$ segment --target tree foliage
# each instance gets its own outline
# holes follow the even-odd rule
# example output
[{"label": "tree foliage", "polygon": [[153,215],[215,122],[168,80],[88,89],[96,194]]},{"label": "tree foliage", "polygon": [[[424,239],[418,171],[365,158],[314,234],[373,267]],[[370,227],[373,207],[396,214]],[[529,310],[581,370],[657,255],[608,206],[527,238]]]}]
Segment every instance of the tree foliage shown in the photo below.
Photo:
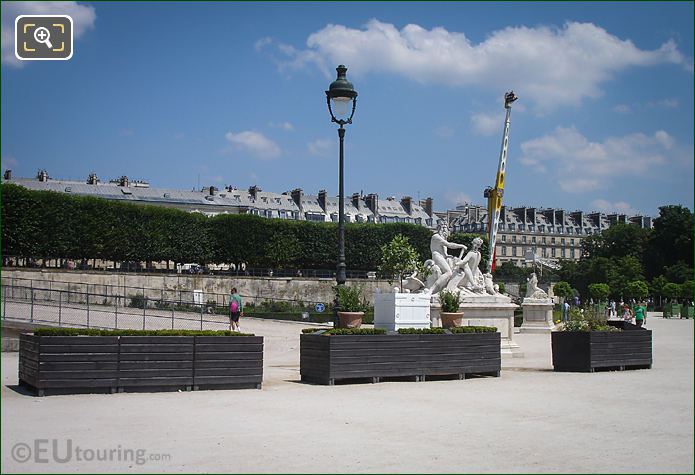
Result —
[{"label": "tree foliage", "polygon": [[603,301],[608,297],[610,293],[610,289],[608,285],[604,283],[596,283],[588,285],[588,288],[590,296],[598,301]]},{"label": "tree foliage", "polygon": [[417,252],[409,243],[408,238],[398,233],[388,244],[381,246],[382,257],[379,269],[382,273],[389,275],[397,276],[402,290],[402,279],[407,273],[411,273],[418,268],[419,260],[419,256]]}]

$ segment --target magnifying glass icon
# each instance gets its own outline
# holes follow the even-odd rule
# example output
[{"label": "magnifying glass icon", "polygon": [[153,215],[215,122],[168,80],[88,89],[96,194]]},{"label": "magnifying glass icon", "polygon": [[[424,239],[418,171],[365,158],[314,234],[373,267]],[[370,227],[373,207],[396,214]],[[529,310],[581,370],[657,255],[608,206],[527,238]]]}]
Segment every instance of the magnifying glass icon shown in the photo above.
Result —
[{"label": "magnifying glass icon", "polygon": [[50,32],[47,28],[43,27],[38,27],[34,32],[34,38],[37,42],[45,44],[49,49],[52,49],[52,44],[50,41]]}]

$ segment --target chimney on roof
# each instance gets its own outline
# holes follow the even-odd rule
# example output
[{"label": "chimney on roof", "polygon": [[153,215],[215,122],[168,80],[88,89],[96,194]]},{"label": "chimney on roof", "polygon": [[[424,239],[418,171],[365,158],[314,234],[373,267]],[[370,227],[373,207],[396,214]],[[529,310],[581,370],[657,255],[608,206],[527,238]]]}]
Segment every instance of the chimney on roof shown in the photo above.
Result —
[{"label": "chimney on roof", "polygon": [[3,176],[4,178],[4,180],[11,180],[11,176],[12,172],[11,169],[6,169]]},{"label": "chimney on roof", "polygon": [[217,193],[218,189],[214,186],[210,186],[208,190],[210,196],[214,196]]},{"label": "chimney on roof", "polygon": [[257,196],[257,193],[263,191],[256,185],[254,185],[250,187],[248,191],[250,195],[253,200],[256,200]]},{"label": "chimney on roof", "polygon": [[318,196],[318,201],[320,206],[326,214],[327,213],[328,213],[326,205],[326,199],[327,193],[325,189],[319,191]]},{"label": "chimney on roof", "polygon": [[125,187],[129,187],[129,180],[127,176],[124,175],[119,178],[119,186]]},{"label": "chimney on roof", "polygon": [[360,198],[361,194],[359,193],[353,193],[351,197],[351,201],[354,207],[359,210],[360,208]]},{"label": "chimney on roof", "polygon": [[47,171],[44,169],[40,170],[39,170],[37,174],[37,179],[41,182],[47,182],[49,178]]},{"label": "chimney on roof", "polygon": [[87,184],[93,185],[97,185],[99,181],[97,176],[96,173],[90,173],[87,180]]},{"label": "chimney on roof", "polygon": [[431,217],[433,216],[433,200],[430,196],[424,200],[420,200],[420,206],[422,206],[427,214]]},{"label": "chimney on roof", "polygon": [[369,193],[365,198],[365,204],[370,210],[373,214],[375,218],[375,221],[378,221],[378,194],[374,193]]},{"label": "chimney on roof", "polygon": [[400,202],[402,207],[403,207],[408,215],[412,215],[412,197],[408,196],[406,196],[402,198]]}]

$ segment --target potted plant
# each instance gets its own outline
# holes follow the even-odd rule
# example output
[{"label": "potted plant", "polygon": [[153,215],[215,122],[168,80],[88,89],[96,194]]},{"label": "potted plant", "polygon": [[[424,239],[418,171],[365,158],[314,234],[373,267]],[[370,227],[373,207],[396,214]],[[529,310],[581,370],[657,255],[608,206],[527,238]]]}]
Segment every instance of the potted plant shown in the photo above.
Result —
[{"label": "potted plant", "polygon": [[443,328],[460,327],[462,324],[463,312],[459,312],[460,298],[460,294],[457,290],[456,292],[446,289],[439,292],[439,297],[441,308],[440,316],[442,325]]},{"label": "potted plant", "polygon": [[368,307],[368,303],[364,300],[362,287],[351,287],[344,285],[339,285],[335,287],[336,300],[339,307],[338,315],[339,319],[339,324],[341,328],[360,328],[364,314]]}]

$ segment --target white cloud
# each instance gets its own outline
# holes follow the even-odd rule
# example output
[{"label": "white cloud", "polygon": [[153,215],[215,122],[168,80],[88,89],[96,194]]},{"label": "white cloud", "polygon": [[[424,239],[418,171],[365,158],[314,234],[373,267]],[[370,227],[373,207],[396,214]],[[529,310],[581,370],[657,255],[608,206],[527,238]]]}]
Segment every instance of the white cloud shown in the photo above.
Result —
[{"label": "white cloud", "polygon": [[96,16],[94,7],[77,3],[73,1],[32,1],[28,2],[2,2],[1,12],[2,42],[2,63],[21,68],[27,62],[17,59],[14,52],[15,48],[14,29],[15,18],[19,15],[25,14],[38,15],[69,15],[73,20],[73,35],[75,40],[82,36],[84,32],[94,27]]},{"label": "white cloud", "polygon": [[520,162],[534,168],[541,173],[549,171],[555,175],[561,188],[565,191],[579,193],[606,187],[609,182],[617,176],[636,175],[645,175],[652,172],[667,161],[665,154],[674,147],[674,140],[667,132],[660,130],[650,136],[640,133],[631,134],[621,137],[610,137],[601,142],[592,142],[573,127],[569,128],[558,127],[553,132],[542,137],[521,143],[522,155]]},{"label": "white cloud", "polygon": [[272,127],[278,128],[282,129],[286,131],[294,131],[294,127],[292,123],[286,121],[279,123],[271,122],[268,124]]},{"label": "white cloud", "polygon": [[470,119],[473,127],[473,131],[481,135],[488,136],[493,135],[501,131],[501,128],[503,121],[500,116],[493,114],[477,113],[472,115]]},{"label": "white cloud", "polygon": [[265,47],[272,43],[273,41],[271,37],[263,37],[258,40],[254,43],[254,47],[257,52],[258,52],[262,51]]},{"label": "white cloud", "polygon": [[670,98],[672,99],[664,99],[654,102],[652,102],[648,103],[649,106],[663,108],[669,108],[667,109],[675,108],[679,107],[679,101],[676,99]]},{"label": "white cloud", "polygon": [[452,192],[450,191],[445,194],[446,199],[455,206],[473,202],[468,194],[461,192]]},{"label": "white cloud", "polygon": [[322,157],[328,157],[333,150],[335,145],[335,141],[327,139],[317,139],[307,144],[308,151],[312,155]]},{"label": "white cloud", "polygon": [[615,212],[623,214],[632,215],[636,215],[640,213],[626,202],[622,201],[615,202],[613,203],[607,200],[603,199],[596,199],[590,204],[597,210],[606,213],[613,213]]},{"label": "white cloud", "polygon": [[225,138],[231,143],[238,148],[244,150],[261,159],[272,159],[281,156],[281,149],[277,144],[260,133],[253,131],[244,131],[237,133],[230,132],[225,134]]},{"label": "white cloud", "polygon": [[498,92],[510,87],[510,77],[520,97],[536,105],[539,110],[550,110],[563,105],[578,105],[582,99],[601,95],[600,85],[609,80],[617,73],[633,66],[650,66],[666,63],[679,64],[692,71],[691,60],[685,58],[671,39],[654,50],[641,50],[632,41],[620,39],[593,23],[568,22],[560,28],[542,27],[510,27],[490,33],[484,41],[476,44],[470,41],[463,32],[455,32],[439,27],[428,30],[416,24],[408,24],[399,30],[395,25],[372,19],[362,29],[330,24],[309,36],[304,51],[282,43],[275,45],[284,58],[279,65],[281,69],[291,68],[300,69],[312,63],[330,77],[334,65],[340,63],[348,65],[353,76],[376,72],[396,73],[422,83],[432,83],[456,86],[480,86]]}]

